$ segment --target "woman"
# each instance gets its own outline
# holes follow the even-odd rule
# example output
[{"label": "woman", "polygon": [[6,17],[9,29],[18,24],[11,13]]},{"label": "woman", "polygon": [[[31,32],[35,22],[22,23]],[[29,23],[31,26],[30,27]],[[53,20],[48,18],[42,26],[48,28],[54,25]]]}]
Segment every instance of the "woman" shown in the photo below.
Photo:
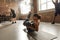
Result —
[{"label": "woman", "polygon": [[27,26],[28,34],[29,35],[27,35],[30,40],[30,35],[33,39],[37,40],[34,36],[36,35],[34,31],[38,31],[38,29],[41,17],[37,14],[34,14],[32,19],[34,20],[31,22],[32,25],[28,27]]},{"label": "woman", "polygon": [[55,2],[52,0],[52,1],[55,6],[55,13],[54,18],[52,24],[56,23],[55,22],[55,19],[58,13],[59,15],[60,13],[60,3],[58,3],[58,0],[55,1],[57,2]]},{"label": "woman", "polygon": [[11,10],[12,20],[12,24],[15,23],[16,23],[16,15],[14,10],[12,8]]},{"label": "woman", "polygon": [[33,16],[33,20],[32,23],[34,24],[28,27],[27,28],[28,32],[38,31],[38,27],[40,22],[40,18],[41,18],[38,14],[34,14]]}]

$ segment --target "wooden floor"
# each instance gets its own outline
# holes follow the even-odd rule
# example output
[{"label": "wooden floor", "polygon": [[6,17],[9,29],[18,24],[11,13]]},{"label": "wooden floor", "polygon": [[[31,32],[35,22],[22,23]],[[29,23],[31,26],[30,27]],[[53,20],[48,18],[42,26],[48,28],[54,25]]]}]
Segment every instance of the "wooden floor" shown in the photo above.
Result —
[{"label": "wooden floor", "polygon": [[[26,32],[25,32],[22,30],[26,28],[27,27],[23,26],[23,20],[19,20],[21,21],[16,21],[18,22],[14,24],[10,24],[12,23],[7,21],[6,22],[0,23],[0,40],[29,40]],[[34,40],[34,38],[38,40],[49,40],[53,39],[56,40],[60,40],[60,23],[53,24],[46,22],[41,22],[39,26],[39,31],[34,33],[35,34],[31,34],[33,35],[33,39],[30,35],[30,40]]]}]

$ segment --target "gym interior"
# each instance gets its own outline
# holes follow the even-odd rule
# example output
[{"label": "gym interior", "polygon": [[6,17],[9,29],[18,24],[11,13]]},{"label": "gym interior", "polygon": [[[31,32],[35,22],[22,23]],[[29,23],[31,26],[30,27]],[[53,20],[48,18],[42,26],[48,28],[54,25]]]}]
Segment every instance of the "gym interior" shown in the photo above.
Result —
[{"label": "gym interior", "polygon": [[[58,7],[57,8],[55,4],[58,2],[56,1],[58,1],[59,4],[60,2],[60,0],[5,0],[0,0],[0,40],[60,40],[60,15],[57,13],[55,16],[56,9],[60,9]],[[25,27],[27,26],[22,23],[24,23],[27,18],[28,20],[29,12],[32,16],[32,18],[30,15],[30,20],[33,20],[33,15],[36,14],[37,14],[41,17],[40,18],[39,24],[37,28],[38,31],[34,31],[34,32],[29,34],[28,31],[27,27]]]}]

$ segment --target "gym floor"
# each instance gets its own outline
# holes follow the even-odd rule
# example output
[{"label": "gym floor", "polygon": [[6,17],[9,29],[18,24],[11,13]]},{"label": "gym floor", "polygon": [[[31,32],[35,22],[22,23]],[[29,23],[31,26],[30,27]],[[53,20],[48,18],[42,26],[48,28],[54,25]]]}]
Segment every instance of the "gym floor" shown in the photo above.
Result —
[{"label": "gym floor", "polygon": [[[26,32],[23,31],[23,29],[27,28],[24,26],[23,25],[24,20],[20,20],[20,22],[18,19],[17,23],[13,24],[10,24],[12,23],[8,21],[1,23],[0,24],[0,40],[29,40]],[[39,26],[39,31],[34,33],[36,34],[34,36],[32,33],[33,37],[31,36],[30,35],[30,40],[34,40],[35,37],[37,40],[60,40],[60,23],[50,24],[52,23],[46,22],[41,22]]]}]

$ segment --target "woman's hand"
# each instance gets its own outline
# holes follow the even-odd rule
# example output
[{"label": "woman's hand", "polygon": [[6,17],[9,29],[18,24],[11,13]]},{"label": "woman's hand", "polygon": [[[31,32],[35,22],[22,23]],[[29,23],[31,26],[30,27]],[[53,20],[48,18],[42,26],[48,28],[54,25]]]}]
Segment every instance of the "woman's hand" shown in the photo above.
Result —
[{"label": "woman's hand", "polygon": [[52,1],[54,4],[56,3],[52,0]]},{"label": "woman's hand", "polygon": [[36,29],[31,26],[30,26],[26,28],[34,30]]},{"label": "woman's hand", "polygon": [[54,4],[58,3],[58,0],[57,0],[54,2],[53,0],[52,1]]}]

